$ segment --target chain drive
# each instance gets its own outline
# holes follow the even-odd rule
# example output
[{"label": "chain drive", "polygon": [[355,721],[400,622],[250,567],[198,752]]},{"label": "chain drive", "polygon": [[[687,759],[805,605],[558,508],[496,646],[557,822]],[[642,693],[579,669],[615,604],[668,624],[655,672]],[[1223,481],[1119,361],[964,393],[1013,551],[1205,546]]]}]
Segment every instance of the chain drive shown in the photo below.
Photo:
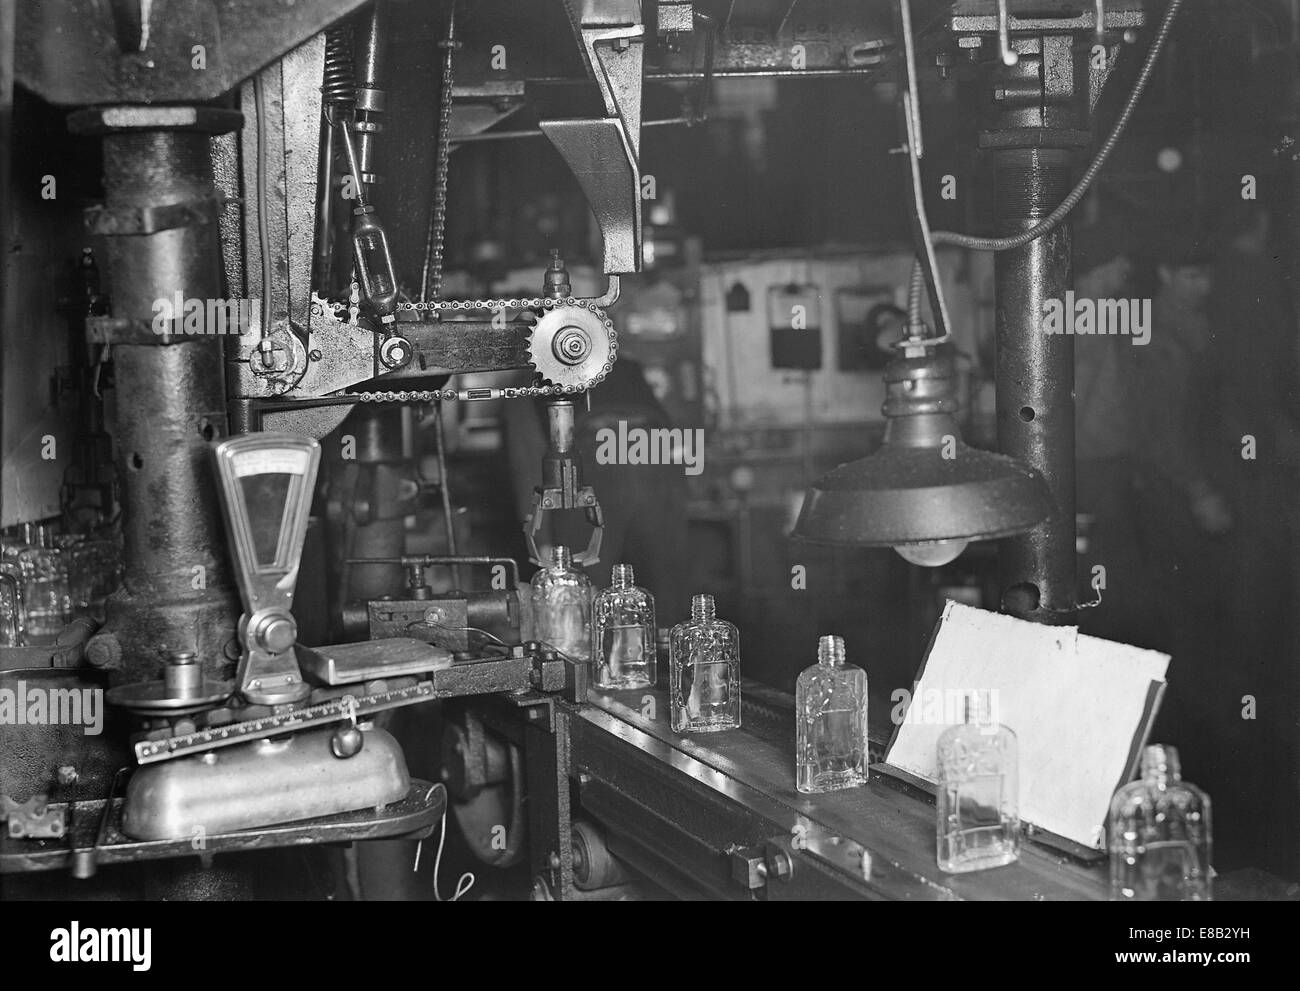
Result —
[{"label": "chain drive", "polygon": [[609,372],[617,353],[617,336],[612,323],[603,309],[590,300],[532,297],[477,300],[436,300],[425,302],[403,302],[398,304],[398,310],[441,312],[484,310],[499,312],[510,309],[533,309],[550,310],[570,306],[589,310],[599,318],[604,326],[610,343],[611,359],[599,372],[583,383],[563,386],[547,385],[512,387],[489,387],[455,390],[370,391],[346,394],[361,403],[422,403],[500,399],[553,397],[581,393],[599,384]]}]

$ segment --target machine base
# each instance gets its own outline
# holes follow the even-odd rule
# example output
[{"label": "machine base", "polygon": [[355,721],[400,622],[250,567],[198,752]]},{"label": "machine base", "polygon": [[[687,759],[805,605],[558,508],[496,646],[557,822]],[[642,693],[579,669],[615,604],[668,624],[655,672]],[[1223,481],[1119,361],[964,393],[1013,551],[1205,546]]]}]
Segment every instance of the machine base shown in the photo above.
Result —
[{"label": "machine base", "polygon": [[329,727],[278,738],[267,739],[136,769],[128,785],[122,824],[123,834],[141,840],[196,838],[363,809],[378,809],[405,798],[411,786],[403,752],[390,734],[377,728],[365,729],[363,749],[354,756],[342,760],[331,753],[330,742],[334,729]]}]

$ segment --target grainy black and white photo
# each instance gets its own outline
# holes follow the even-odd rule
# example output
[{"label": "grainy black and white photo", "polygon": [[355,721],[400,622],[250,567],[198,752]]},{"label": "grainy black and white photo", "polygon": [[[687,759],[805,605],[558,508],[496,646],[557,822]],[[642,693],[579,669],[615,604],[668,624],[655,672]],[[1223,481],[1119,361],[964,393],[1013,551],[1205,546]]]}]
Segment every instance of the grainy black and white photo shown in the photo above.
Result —
[{"label": "grainy black and white photo", "polygon": [[[1266,960],[1267,904],[1300,901],[1300,0],[0,0],[0,439],[0,898],[34,912],[14,953],[58,974],[192,973],[196,954],[236,952],[250,966],[283,953],[255,922],[287,901],[304,925],[342,926],[307,903],[705,902],[719,929],[700,929],[698,976],[647,928],[642,958],[672,980],[721,980],[736,941],[829,959],[859,949],[845,922],[774,921],[771,937],[724,917],[727,902],[1217,902],[1200,910],[992,907],[973,922],[959,905],[860,917],[874,937],[981,956],[1077,931],[1079,948],[1053,965],[1116,976],[1210,970],[1220,982]],[[348,938],[421,942],[463,911],[387,906]],[[551,916],[594,961],[638,942],[630,907],[611,910],[609,931]],[[224,902],[219,933],[161,902]]]}]

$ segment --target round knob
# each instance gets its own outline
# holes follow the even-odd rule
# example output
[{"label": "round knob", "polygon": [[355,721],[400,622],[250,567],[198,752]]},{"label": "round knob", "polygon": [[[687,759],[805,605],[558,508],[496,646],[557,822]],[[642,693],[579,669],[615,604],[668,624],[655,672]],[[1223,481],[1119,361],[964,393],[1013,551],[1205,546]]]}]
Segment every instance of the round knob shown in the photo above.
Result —
[{"label": "round knob", "polygon": [[284,616],[278,616],[269,619],[263,624],[258,634],[258,638],[265,649],[272,653],[280,653],[292,647],[296,640],[296,625],[290,617]]},{"label": "round knob", "polygon": [[362,732],[355,724],[337,729],[332,736],[330,742],[332,754],[341,759],[349,758],[360,752],[364,744],[364,737]]}]

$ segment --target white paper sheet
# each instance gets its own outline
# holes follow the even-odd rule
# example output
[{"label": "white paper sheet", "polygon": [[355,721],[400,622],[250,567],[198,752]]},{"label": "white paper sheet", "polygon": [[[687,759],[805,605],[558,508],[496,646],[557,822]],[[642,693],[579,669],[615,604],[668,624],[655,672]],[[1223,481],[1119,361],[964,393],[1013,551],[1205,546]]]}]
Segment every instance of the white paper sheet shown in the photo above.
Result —
[{"label": "white paper sheet", "polygon": [[1153,716],[1151,700],[1163,686],[1169,655],[1078,634],[1077,628],[1044,626],[948,601],[909,705],[886,756],[886,764],[933,784],[937,781],[936,743],[943,730],[962,719],[961,696],[971,691],[994,691],[997,721],[1013,730],[1018,737],[1020,819],[1094,849],[1102,846],[1104,822],[1114,790],[1131,776],[1136,752]]}]

